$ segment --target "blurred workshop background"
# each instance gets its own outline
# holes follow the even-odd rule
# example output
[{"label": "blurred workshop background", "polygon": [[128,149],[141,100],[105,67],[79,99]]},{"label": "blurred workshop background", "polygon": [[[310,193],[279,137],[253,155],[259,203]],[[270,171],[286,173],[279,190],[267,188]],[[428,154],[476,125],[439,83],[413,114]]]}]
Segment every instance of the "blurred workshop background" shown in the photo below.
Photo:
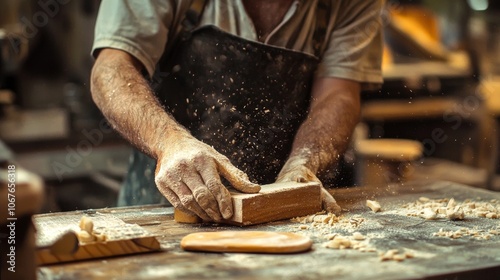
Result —
[{"label": "blurred workshop background", "polygon": [[[380,23],[385,37],[383,64],[385,83],[380,91],[362,93],[362,120],[355,132],[351,146],[339,168],[340,185],[347,186],[370,184],[399,183],[409,180],[449,180],[485,189],[500,190],[499,144],[498,121],[500,114],[500,2],[492,0],[416,0],[411,1],[387,1]],[[45,186],[45,201],[42,212],[108,207],[114,206],[122,178],[126,172],[131,146],[111,129],[92,101],[90,93],[89,80],[93,59],[90,55],[95,21],[100,0],[1,0],[0,5],[0,161],[11,162],[40,178]]]}]

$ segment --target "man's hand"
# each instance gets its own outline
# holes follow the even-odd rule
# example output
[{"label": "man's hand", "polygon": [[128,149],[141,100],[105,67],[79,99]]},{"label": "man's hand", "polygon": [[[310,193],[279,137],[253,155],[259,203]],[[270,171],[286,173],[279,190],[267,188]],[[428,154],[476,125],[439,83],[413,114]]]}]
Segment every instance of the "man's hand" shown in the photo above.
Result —
[{"label": "man's hand", "polygon": [[213,148],[189,135],[185,135],[180,139],[170,140],[168,146],[158,158],[155,179],[156,184],[160,192],[171,202],[173,206],[185,212],[194,214],[205,220],[212,220],[217,221],[230,218],[233,214],[232,200],[229,192],[222,183],[219,174],[228,180],[236,190],[247,193],[256,193],[260,191],[260,186],[249,181],[248,176],[242,171],[231,164],[228,158],[219,153]]},{"label": "man's hand", "polygon": [[278,175],[277,182],[317,182],[321,184],[321,194],[323,209],[328,212],[333,213],[337,215],[341,213],[341,208],[336,202],[332,195],[325,189],[320,181],[310,169],[303,165],[304,160],[290,158],[284,166]]}]

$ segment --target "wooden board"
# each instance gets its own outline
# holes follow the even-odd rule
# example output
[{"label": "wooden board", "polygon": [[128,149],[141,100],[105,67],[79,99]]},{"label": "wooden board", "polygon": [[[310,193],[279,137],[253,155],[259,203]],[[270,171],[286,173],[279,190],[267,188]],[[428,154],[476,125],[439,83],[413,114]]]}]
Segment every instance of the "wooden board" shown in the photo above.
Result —
[{"label": "wooden board", "polygon": [[[77,243],[75,249],[61,252],[61,250],[53,250],[52,245],[57,243],[60,237],[69,231],[77,232],[80,231],[79,224],[79,217],[71,216],[60,216],[55,219],[52,213],[45,215],[41,215],[36,219],[35,223],[37,230],[36,242],[37,246],[36,255],[37,263],[40,265],[107,257],[156,251],[160,249],[160,245],[154,236],[137,224],[128,224],[117,218],[112,215],[102,215],[92,214],[91,218],[95,226],[93,230],[106,236],[106,241],[100,242]],[[67,245],[73,247],[72,243]]]},{"label": "wooden board", "polygon": [[192,233],[184,237],[181,241],[180,245],[184,250],[193,251],[220,252],[260,253],[295,253],[309,250],[312,246],[312,242],[310,238],[302,235],[286,232],[247,231],[223,231],[219,232],[204,232]]},{"label": "wooden board", "polygon": [[[235,192],[231,192],[233,205],[233,216],[229,219],[222,222],[223,223],[245,226],[258,224],[286,219],[317,213],[322,210],[321,193],[321,185],[315,182],[303,183],[287,182],[264,185],[261,186],[261,192],[254,194],[247,194]],[[197,217],[176,209],[174,213],[175,221],[182,223],[199,223],[203,221]]]}]

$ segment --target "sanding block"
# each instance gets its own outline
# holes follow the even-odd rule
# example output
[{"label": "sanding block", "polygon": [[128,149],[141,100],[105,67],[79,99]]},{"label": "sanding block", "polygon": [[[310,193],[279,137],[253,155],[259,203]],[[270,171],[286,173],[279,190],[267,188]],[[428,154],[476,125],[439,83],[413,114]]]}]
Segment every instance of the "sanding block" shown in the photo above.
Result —
[{"label": "sanding block", "polygon": [[[322,210],[321,193],[321,185],[316,182],[301,183],[293,182],[280,182],[261,186],[261,192],[254,194],[247,194],[236,192],[231,192],[233,205],[233,216],[229,219],[222,222],[223,223],[244,226],[258,224],[286,219],[313,214]],[[176,209],[174,210],[174,220],[181,223],[198,223],[203,221],[199,218]]]}]

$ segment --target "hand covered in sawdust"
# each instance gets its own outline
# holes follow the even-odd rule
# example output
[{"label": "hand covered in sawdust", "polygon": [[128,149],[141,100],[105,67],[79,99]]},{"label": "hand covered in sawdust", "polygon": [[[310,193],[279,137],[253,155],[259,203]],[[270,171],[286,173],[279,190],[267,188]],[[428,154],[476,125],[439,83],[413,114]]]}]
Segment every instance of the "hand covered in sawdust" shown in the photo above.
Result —
[{"label": "hand covered in sawdust", "polygon": [[167,147],[158,159],[155,175],[155,182],[160,192],[171,202],[173,206],[187,213],[194,214],[205,220],[212,220],[217,221],[230,218],[233,214],[232,200],[229,192],[221,181],[219,173],[230,182],[235,189],[247,193],[256,193],[260,191],[260,186],[251,182],[246,174],[231,164],[228,158],[219,153],[215,149],[191,136],[183,136],[182,139],[177,139],[169,142]]},{"label": "hand covered in sawdust", "polygon": [[341,208],[336,202],[332,195],[324,188],[321,182],[311,170],[302,164],[298,164],[294,163],[292,159],[289,159],[280,172],[277,179],[277,182],[312,182],[316,182],[320,183],[322,187],[321,190],[322,205],[324,210],[330,213],[333,213],[337,215],[341,213]]}]

